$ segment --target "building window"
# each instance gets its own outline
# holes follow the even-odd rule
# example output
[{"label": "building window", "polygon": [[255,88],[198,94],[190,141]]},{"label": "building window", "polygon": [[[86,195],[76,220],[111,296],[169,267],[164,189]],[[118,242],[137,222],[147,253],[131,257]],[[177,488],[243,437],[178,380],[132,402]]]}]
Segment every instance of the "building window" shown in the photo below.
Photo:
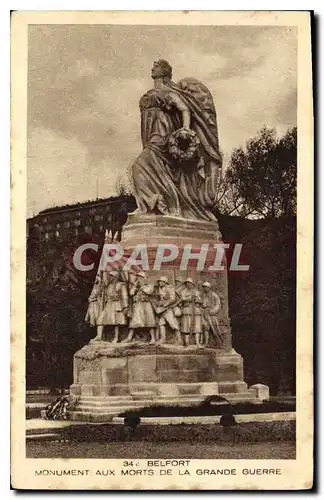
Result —
[{"label": "building window", "polygon": [[50,238],[49,233],[46,232],[45,235],[45,239],[47,242]]},{"label": "building window", "polygon": [[55,234],[58,239],[60,235],[60,234],[58,230],[57,229]]},{"label": "building window", "polygon": [[71,222],[68,221],[64,222],[64,228],[66,228],[66,229],[70,227],[70,223]]},{"label": "building window", "polygon": [[57,229],[61,228],[60,227],[60,224],[58,222],[56,225]]},{"label": "building window", "polygon": [[74,221],[75,226],[80,226],[81,225],[81,221],[82,220],[78,219]]},{"label": "building window", "polygon": [[100,231],[103,231],[104,227],[103,225],[100,225]]},{"label": "building window", "polygon": [[47,217],[44,217],[43,219],[43,223],[47,223]]},{"label": "building window", "polygon": [[49,223],[46,227],[46,230],[49,231],[53,228],[52,227]]},{"label": "building window", "polygon": [[77,213],[76,211],[76,217],[80,217],[81,215],[82,214],[78,211]]},{"label": "building window", "polygon": [[91,208],[90,210],[89,208],[89,213],[90,215],[94,215],[96,212],[96,208]]},{"label": "building window", "polygon": [[85,226],[85,228],[84,228],[86,233],[88,234],[92,234],[92,228],[89,226]]},{"label": "building window", "polygon": [[75,228],[75,235],[78,236],[79,232],[78,228]]},{"label": "building window", "polygon": [[101,215],[96,215],[95,217],[95,221],[98,221],[103,220],[103,216]]}]

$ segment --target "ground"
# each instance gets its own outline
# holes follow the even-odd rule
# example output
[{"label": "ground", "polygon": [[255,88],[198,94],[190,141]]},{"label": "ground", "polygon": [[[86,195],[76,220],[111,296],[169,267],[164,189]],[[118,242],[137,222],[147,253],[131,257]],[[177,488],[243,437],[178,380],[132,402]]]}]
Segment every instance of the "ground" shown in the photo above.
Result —
[{"label": "ground", "polygon": [[201,443],[195,444],[183,442],[184,443],[174,442],[156,443],[132,441],[99,443],[83,442],[73,442],[73,446],[67,442],[63,442],[49,441],[45,442],[37,441],[28,441],[26,444],[26,454],[27,458],[122,458],[133,457],[146,459],[147,458],[162,458],[171,457],[174,459],[180,458],[197,459],[296,459],[295,442],[266,442],[253,444],[229,445],[220,446],[214,443]]}]

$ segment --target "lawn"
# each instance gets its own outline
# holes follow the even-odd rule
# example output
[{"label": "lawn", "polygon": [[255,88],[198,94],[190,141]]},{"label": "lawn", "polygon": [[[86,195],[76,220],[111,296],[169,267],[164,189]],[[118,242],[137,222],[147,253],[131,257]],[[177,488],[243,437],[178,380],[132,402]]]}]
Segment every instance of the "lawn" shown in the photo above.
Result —
[{"label": "lawn", "polygon": [[45,442],[33,441],[26,442],[26,452],[27,458],[132,458],[162,458],[171,457],[175,459],[179,458],[198,459],[295,459],[295,442],[271,442],[235,444],[224,446],[214,443],[162,442],[150,442],[128,441],[118,442],[114,441],[105,443],[92,442],[74,442],[72,447],[71,443],[50,441]]}]

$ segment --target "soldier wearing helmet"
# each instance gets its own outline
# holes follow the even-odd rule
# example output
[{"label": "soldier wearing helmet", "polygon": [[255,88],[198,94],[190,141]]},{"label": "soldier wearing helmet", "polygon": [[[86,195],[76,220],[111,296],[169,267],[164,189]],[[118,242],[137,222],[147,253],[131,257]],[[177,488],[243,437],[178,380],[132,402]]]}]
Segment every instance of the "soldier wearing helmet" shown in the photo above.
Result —
[{"label": "soldier wearing helmet", "polygon": [[128,325],[129,296],[127,284],[124,278],[123,273],[119,270],[113,270],[108,273],[111,277],[108,285],[106,289],[106,293],[107,301],[97,320],[97,335],[94,340],[99,341],[103,340],[104,327],[106,326],[113,327],[114,331],[114,337],[111,343],[117,343],[119,340],[119,335],[120,327]]},{"label": "soldier wearing helmet", "polygon": [[166,344],[166,326],[168,326],[176,336],[176,342],[180,342],[181,338],[179,328],[179,323],[174,313],[174,307],[176,300],[176,295],[175,288],[169,283],[169,279],[165,276],[157,278],[157,288],[155,306],[155,310],[157,317],[159,341],[156,343],[161,344]]},{"label": "soldier wearing helmet", "polygon": [[217,347],[221,348],[223,345],[222,339],[220,333],[218,318],[218,314],[221,308],[221,302],[219,297],[217,293],[212,290],[211,284],[207,281],[202,284],[202,301],[203,299],[202,306],[203,313],[202,316],[202,321],[203,341],[204,345],[208,345],[209,339],[209,334],[211,330],[215,339]]},{"label": "soldier wearing helmet", "polygon": [[200,343],[200,337],[202,330],[202,325],[201,318],[202,312],[201,307],[202,301],[200,293],[196,288],[192,278],[187,278],[184,282],[185,287],[181,292],[181,309],[180,330],[184,346],[188,346],[190,342],[190,335],[194,335],[196,344],[199,347],[203,347]]},{"label": "soldier wearing helmet", "polygon": [[130,285],[129,294],[132,299],[132,305],[130,313],[129,332],[127,337],[124,341],[124,343],[130,342],[133,340],[135,332],[141,333],[144,330],[148,330],[150,337],[150,344],[155,344],[155,335],[156,319],[152,302],[154,288],[145,277],[143,271],[136,274],[136,281]]}]

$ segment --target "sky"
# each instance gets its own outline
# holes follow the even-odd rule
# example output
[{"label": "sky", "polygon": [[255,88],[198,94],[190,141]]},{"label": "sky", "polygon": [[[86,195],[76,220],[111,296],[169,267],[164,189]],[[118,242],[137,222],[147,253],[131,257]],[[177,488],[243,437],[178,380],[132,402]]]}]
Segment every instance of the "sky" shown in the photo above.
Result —
[{"label": "sky", "polygon": [[297,123],[297,33],[294,27],[218,26],[133,26],[111,25],[31,25],[29,29],[28,60],[28,115],[27,180],[28,218],[46,208],[110,196],[116,193],[116,180],[124,176],[127,168],[141,151],[139,101],[142,94],[152,87],[150,73],[153,62],[160,58],[167,59],[173,67],[173,82],[189,76],[200,79],[209,89],[214,98],[218,119],[220,147],[227,160],[234,148],[242,146],[264,126],[273,127],[280,136]]}]

